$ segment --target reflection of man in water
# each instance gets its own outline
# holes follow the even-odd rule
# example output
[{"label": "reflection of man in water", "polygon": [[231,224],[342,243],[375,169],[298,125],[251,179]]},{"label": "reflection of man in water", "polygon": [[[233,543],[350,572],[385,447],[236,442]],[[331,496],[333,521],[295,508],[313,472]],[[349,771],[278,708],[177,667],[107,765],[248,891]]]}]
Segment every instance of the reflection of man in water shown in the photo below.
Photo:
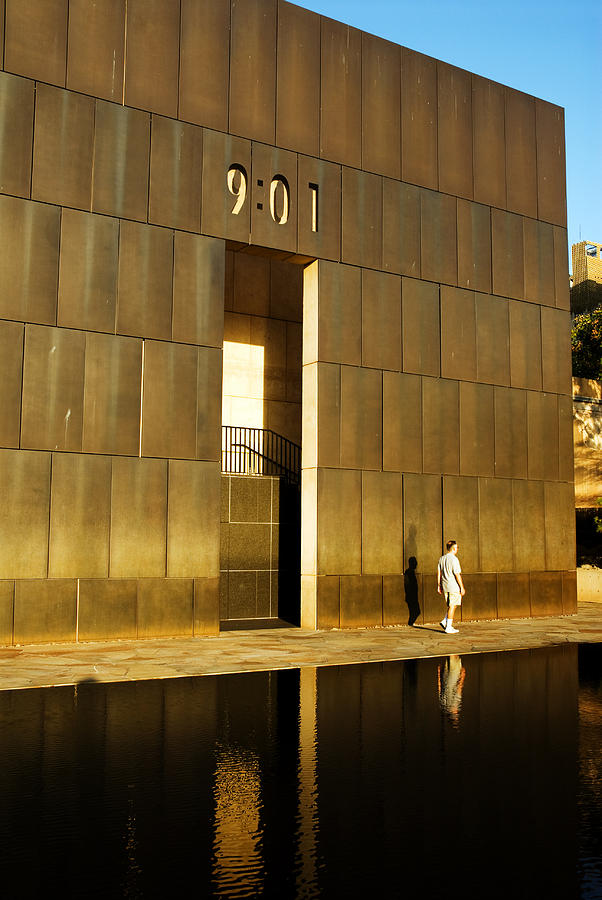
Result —
[{"label": "reflection of man in water", "polygon": [[443,664],[438,666],[438,682],[439,700],[442,711],[448,715],[454,725],[458,725],[462,698],[462,693],[466,672],[462,664],[461,657],[457,655],[452,655],[446,658]]},{"label": "reflection of man in water", "polygon": [[443,594],[447,605],[447,614],[440,623],[446,633],[457,633],[459,629],[453,628],[453,619],[455,610],[461,603],[461,599],[465,592],[461,574],[461,567],[457,557],[458,547],[456,540],[448,540],[446,544],[446,554],[441,557],[438,564],[437,583],[438,593]]}]

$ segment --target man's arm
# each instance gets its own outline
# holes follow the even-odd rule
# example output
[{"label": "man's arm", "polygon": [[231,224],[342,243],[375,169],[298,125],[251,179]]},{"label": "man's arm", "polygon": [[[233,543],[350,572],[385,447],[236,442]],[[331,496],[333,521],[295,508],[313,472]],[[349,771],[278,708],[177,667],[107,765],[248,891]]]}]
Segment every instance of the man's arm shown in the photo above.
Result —
[{"label": "man's arm", "polygon": [[455,576],[460,588],[461,597],[462,596],[464,596],[466,592],[463,584],[462,577],[460,573],[455,573]]},{"label": "man's arm", "polygon": [[440,565],[438,565],[437,576],[437,589],[438,593],[442,593],[441,586],[441,570]]}]

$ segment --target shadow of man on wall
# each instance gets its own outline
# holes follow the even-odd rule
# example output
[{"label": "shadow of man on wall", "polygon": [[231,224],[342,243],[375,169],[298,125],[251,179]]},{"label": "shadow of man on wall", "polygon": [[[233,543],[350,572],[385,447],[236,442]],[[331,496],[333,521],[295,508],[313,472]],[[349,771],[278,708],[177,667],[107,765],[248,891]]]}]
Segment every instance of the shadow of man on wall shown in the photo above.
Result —
[{"label": "shadow of man on wall", "polygon": [[418,596],[418,582],[416,574],[417,564],[417,560],[415,556],[411,556],[408,561],[408,566],[404,572],[404,584],[405,600],[409,611],[408,625],[414,625],[418,618],[421,611]]}]

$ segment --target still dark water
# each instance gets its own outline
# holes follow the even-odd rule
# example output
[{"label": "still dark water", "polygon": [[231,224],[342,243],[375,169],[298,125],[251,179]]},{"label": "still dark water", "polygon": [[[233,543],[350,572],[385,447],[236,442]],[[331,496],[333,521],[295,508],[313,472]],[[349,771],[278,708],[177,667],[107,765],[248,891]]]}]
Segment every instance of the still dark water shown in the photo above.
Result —
[{"label": "still dark water", "polygon": [[602,646],[566,646],[537,650],[279,672],[0,693],[0,888],[3,897],[138,897],[411,898],[602,898]]}]

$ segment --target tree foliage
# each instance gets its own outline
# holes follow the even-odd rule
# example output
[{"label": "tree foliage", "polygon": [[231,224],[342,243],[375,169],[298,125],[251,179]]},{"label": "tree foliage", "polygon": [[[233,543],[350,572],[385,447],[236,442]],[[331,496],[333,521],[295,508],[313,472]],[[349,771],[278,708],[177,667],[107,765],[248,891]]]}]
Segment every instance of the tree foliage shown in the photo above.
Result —
[{"label": "tree foliage", "polygon": [[589,312],[584,313],[575,317],[571,331],[572,359],[572,371],[574,376],[583,378],[602,379],[602,307]]}]

